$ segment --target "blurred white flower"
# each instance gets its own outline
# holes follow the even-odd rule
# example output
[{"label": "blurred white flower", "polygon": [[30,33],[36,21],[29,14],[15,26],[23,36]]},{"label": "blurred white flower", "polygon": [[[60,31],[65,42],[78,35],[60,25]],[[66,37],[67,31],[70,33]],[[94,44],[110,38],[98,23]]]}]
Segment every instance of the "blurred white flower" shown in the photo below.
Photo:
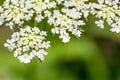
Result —
[{"label": "blurred white flower", "polygon": [[[36,27],[32,28],[28,26],[24,27],[26,28],[20,28],[20,32],[14,32],[12,36],[11,36],[12,38],[7,40],[7,42],[3,45],[6,47],[11,51],[14,52],[14,55],[16,58],[17,56],[20,61],[21,62],[25,63],[29,63],[33,57],[34,58],[36,56],[41,60],[43,61],[44,59],[44,55],[47,55],[47,52],[44,50],[47,49],[50,47],[50,43],[49,41],[45,41],[46,32],[44,31],[40,31],[39,28]],[[38,53],[40,54],[37,54]]]},{"label": "blurred white flower", "polygon": [[98,27],[103,28],[104,28],[104,21],[102,20],[98,20],[100,21],[95,21],[95,23]]},{"label": "blurred white flower", "polygon": [[114,32],[119,33],[120,31],[120,18],[118,19],[116,19],[116,23],[114,23],[110,26],[112,26],[111,31]]},{"label": "blurred white flower", "polygon": [[[63,42],[69,42],[70,36],[69,37],[69,32],[70,32],[74,35],[78,37],[80,37],[81,33],[80,29],[79,31],[79,26],[83,26],[84,25],[84,21],[80,20],[76,20],[72,19],[67,16],[60,13],[58,12],[60,11],[54,11],[54,14],[50,17],[48,19],[48,23],[54,26],[55,27],[51,29],[51,32],[54,34],[60,34],[60,37],[59,38],[63,39]],[[82,22],[82,24],[79,24],[79,22]],[[76,31],[76,32],[74,31],[75,29]],[[77,32],[77,34],[75,33]],[[52,21],[54,22],[51,22]]]},{"label": "blurred white flower", "polygon": [[35,13],[35,19],[37,22],[41,22],[42,19],[44,19],[44,15],[42,14],[43,12],[44,11],[51,8],[55,8],[56,7],[56,3],[55,1],[51,2],[48,0],[5,0],[4,3],[0,8],[0,25],[4,24],[4,23],[12,29],[13,29],[13,28],[15,25],[16,23],[18,26],[22,26],[24,23],[24,21],[28,21],[31,20],[31,17],[32,19]]},{"label": "blurred white flower", "polygon": [[119,0],[98,0],[98,3],[91,3],[90,6],[91,4],[91,9],[90,10],[91,14],[95,15],[96,17],[96,18],[100,19],[98,23],[98,21],[95,22],[97,25],[98,26],[102,28],[104,27],[104,23],[103,25],[104,22],[102,21],[106,21],[108,24],[108,25],[112,27],[111,31],[113,32],[117,32],[118,34],[119,30],[119,26],[117,25],[118,21],[118,20],[115,19],[120,19],[120,5],[119,7],[120,3]]},{"label": "blurred white flower", "polygon": [[25,54],[18,56],[18,60],[19,59],[21,63],[26,63],[24,64],[30,63],[30,62],[32,58],[32,57],[26,54]]}]

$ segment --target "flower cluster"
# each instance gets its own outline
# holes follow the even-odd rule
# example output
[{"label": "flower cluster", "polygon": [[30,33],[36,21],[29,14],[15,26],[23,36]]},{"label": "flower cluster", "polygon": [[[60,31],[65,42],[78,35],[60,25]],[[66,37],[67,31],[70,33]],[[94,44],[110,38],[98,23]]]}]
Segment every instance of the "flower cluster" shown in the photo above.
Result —
[{"label": "flower cluster", "polygon": [[[19,58],[18,59],[22,62],[27,63],[29,63],[33,57],[38,56],[39,59],[40,57],[40,60],[44,60],[44,55],[47,55],[47,52],[43,49],[46,49],[50,47],[50,42],[45,42],[45,36],[47,35],[45,31],[41,31],[41,25],[37,25],[43,21],[41,20],[47,21],[47,25],[51,25],[51,33],[56,34],[58,34],[60,39],[65,43],[70,41],[70,34],[71,34],[79,38],[81,36],[82,32],[82,26],[84,26],[87,24],[85,23],[88,18],[89,15],[95,16],[98,20],[96,21],[95,22],[96,25],[101,28],[104,28],[104,23],[106,23],[107,22],[110,27],[111,25],[111,31],[119,33],[120,31],[120,1],[118,0],[97,0],[97,2],[91,2],[88,0],[5,0],[2,6],[0,6],[0,25],[2,25],[4,24],[12,29],[17,26],[21,29],[19,30],[21,31],[13,33],[12,38],[12,39],[7,40],[7,42],[5,45],[9,50],[14,52],[14,56]],[[32,24],[34,28],[29,27]],[[21,27],[25,27],[23,26],[27,26],[25,28],[21,28]],[[38,26],[38,28],[36,27],[34,26]],[[30,22],[33,21],[33,23]],[[27,22],[28,24],[25,23]],[[30,25],[28,26],[25,25]]]},{"label": "flower cluster", "polygon": [[49,2],[49,0],[44,0],[46,1],[40,0],[5,0],[4,4],[0,7],[0,25],[4,24],[4,23],[12,29],[15,24],[19,25],[17,26],[22,26],[23,23],[24,25],[24,21],[28,21],[31,20],[31,17],[32,19],[35,13],[35,19],[38,23],[39,22],[43,19],[44,19],[44,16],[42,14],[43,11],[50,8],[55,7],[56,3],[54,2]]},{"label": "flower cluster", "polygon": [[98,3],[92,3],[91,6],[91,14],[95,15],[99,20],[94,22],[98,25],[96,26],[98,26],[102,28],[104,28],[104,22],[105,20],[108,24],[109,25],[112,27],[111,30],[113,32],[118,32],[116,33],[120,32],[120,4],[119,0],[98,0]]},{"label": "flower cluster", "polygon": [[48,22],[49,24],[54,26],[51,30],[53,34],[60,34],[59,38],[61,38],[64,43],[69,42],[70,38],[69,33],[71,33],[77,37],[80,37],[81,35],[80,27],[84,25],[85,25],[85,24],[84,20],[80,19],[83,17],[87,18],[88,14],[89,16],[89,10],[88,12],[89,4],[88,6],[85,2],[88,0],[57,0],[56,3],[57,1],[57,6],[61,6],[61,5],[63,6],[59,9],[54,9],[53,12],[45,11],[46,14],[45,14],[48,18]]},{"label": "flower cluster", "polygon": [[44,55],[45,55],[49,54],[44,50],[47,49],[50,47],[50,43],[49,41],[45,41],[45,36],[47,35],[45,31],[41,31],[36,27],[32,28],[28,26],[26,26],[26,27],[22,29],[21,27],[19,32],[12,33],[14,34],[11,36],[12,38],[7,40],[7,41],[8,42],[3,45],[9,49],[9,50],[14,52],[14,56],[18,58],[20,61],[21,62],[26,63],[30,63],[31,59],[32,59],[37,56],[42,62],[44,59]]},{"label": "flower cluster", "polygon": [[82,26],[85,25],[84,21],[82,20],[76,20],[69,17],[59,12],[61,11],[58,10],[54,10],[53,15],[52,13],[50,17],[48,17],[48,23],[54,26],[55,27],[51,29],[52,33],[55,34],[60,34],[59,38],[61,38],[63,42],[68,42],[70,38],[68,31],[69,32],[70,32],[74,35],[78,37],[80,37],[81,33],[81,31],[80,31],[78,26]]}]

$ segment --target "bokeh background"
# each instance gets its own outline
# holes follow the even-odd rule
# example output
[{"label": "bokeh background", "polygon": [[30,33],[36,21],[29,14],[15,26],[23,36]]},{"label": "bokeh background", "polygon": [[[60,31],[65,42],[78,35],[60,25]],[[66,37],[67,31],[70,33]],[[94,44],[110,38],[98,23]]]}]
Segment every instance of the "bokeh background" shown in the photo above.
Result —
[{"label": "bokeh background", "polygon": [[[79,39],[71,35],[71,40],[69,43],[63,44],[59,38],[58,39],[58,35],[55,35],[49,34],[47,39],[51,41],[51,46],[48,50],[48,56],[46,56],[44,61],[41,63],[37,58],[33,59],[31,63],[29,64],[24,64],[20,63],[18,59],[14,58],[13,54],[8,51],[8,49],[3,46],[3,45],[13,32],[8,28],[10,27],[1,26],[0,29],[0,80],[120,80],[120,34],[110,32],[110,28],[111,27],[106,24],[105,23],[105,28],[103,29],[98,28],[94,23],[95,19],[94,16],[89,16],[89,19],[86,21],[87,25],[83,27],[84,31],[82,35]],[[42,26],[46,26],[47,27],[44,22]],[[1,2],[2,4],[2,0],[0,0]],[[48,32],[50,31],[48,28]]]}]

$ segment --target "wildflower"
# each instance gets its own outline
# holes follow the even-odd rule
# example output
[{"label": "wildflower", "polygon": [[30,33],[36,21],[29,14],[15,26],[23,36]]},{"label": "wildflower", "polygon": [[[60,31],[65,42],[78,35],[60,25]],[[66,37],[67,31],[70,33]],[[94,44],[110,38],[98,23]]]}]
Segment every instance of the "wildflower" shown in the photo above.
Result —
[{"label": "wildflower", "polygon": [[3,10],[2,11],[0,15],[0,19],[2,19],[2,21],[1,26],[3,23],[7,23],[5,24],[10,27],[12,29],[15,24],[19,25],[20,27],[24,22],[24,20],[30,20],[33,15],[33,11],[31,10],[31,6],[28,7],[27,5],[29,4],[26,4],[31,2],[28,0],[5,0],[3,6],[1,6]]},{"label": "wildflower", "polygon": [[99,28],[104,28],[104,21],[102,20],[98,20],[100,21],[95,21],[95,24],[97,24],[97,26],[101,27]]},{"label": "wildflower", "polygon": [[74,35],[78,37],[80,37],[81,33],[80,29],[79,31],[79,26],[81,26],[85,25],[84,21],[82,20],[78,20],[69,18],[68,16],[61,13],[60,12],[59,10],[54,10],[52,15],[52,13],[51,13],[49,18],[48,16],[48,22],[49,24],[54,26],[55,27],[51,29],[51,32],[54,34],[60,34],[59,38],[63,40],[62,41],[66,43],[67,42],[69,42],[70,36],[69,37],[69,32],[70,32]]},{"label": "wildflower", "polygon": [[51,30],[52,33],[55,34],[59,34],[59,38],[62,39],[63,42],[65,43],[70,41],[70,33],[71,33],[77,37],[80,37],[81,35],[81,30],[79,29],[80,27],[85,25],[85,24],[84,20],[81,19],[83,15],[86,19],[88,17],[89,13],[88,8],[89,10],[89,5],[88,5],[85,3],[89,0],[79,0],[81,1],[77,0],[58,0],[56,1],[58,6],[61,5],[63,6],[59,9],[61,10],[55,9],[51,12],[52,11],[47,11],[43,12],[46,14],[44,15],[48,17],[48,22],[49,24],[54,26]]},{"label": "wildflower", "polygon": [[32,28],[28,26],[24,27],[26,28],[20,28],[20,32],[14,32],[12,36],[11,36],[12,38],[7,40],[7,42],[3,45],[6,47],[12,52],[14,52],[14,56],[18,58],[20,61],[21,62],[26,63],[30,63],[31,59],[35,58],[33,57],[38,57],[39,59],[43,61],[44,59],[44,55],[47,55],[47,52],[44,50],[47,49],[50,47],[50,43],[49,41],[45,41],[46,32],[45,31],[41,31],[36,27]]},{"label": "wildflower", "polygon": [[[118,20],[115,19],[120,19],[120,13],[119,15],[120,11],[120,7],[119,4],[120,6],[119,0],[98,0],[98,3],[92,3],[91,6],[91,14],[95,15],[96,17],[96,18],[100,19],[98,23],[98,21],[95,22],[97,25],[98,26],[102,28],[103,28],[103,24],[104,26],[103,21],[106,21],[108,24],[109,25],[112,27],[111,31],[114,32],[119,32],[119,30],[116,31],[116,29],[119,29],[119,26],[116,24],[118,24]],[[114,26],[114,30],[113,28]]]},{"label": "wildflower", "polygon": [[16,23],[18,26],[22,26],[24,23],[24,21],[28,21],[32,19],[34,16],[35,14],[35,19],[37,22],[41,22],[42,19],[44,19],[44,15],[42,15],[43,11],[47,10],[48,9],[55,8],[56,6],[56,2],[51,2],[48,0],[43,0],[45,1],[41,0],[5,0],[4,3],[0,8],[0,25],[4,24],[5,22],[7,27],[8,25],[12,30],[14,25],[15,27]]},{"label": "wildflower", "polygon": [[114,32],[119,33],[120,31],[120,18],[118,19],[116,19],[116,23],[114,23],[110,26],[112,26],[111,31]]}]

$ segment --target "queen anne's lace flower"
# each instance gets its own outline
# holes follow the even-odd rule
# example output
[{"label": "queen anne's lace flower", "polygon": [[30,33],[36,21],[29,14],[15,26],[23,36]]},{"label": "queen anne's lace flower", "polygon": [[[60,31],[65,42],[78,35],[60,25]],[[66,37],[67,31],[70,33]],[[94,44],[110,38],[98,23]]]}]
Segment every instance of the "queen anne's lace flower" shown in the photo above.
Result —
[{"label": "queen anne's lace flower", "polygon": [[45,41],[45,36],[47,35],[45,31],[41,31],[36,27],[32,28],[28,26],[27,25],[24,29],[20,28],[20,32],[16,32],[12,34],[14,35],[10,36],[13,38],[6,40],[8,41],[4,44],[9,50],[14,52],[14,56],[18,58],[20,61],[21,62],[26,63],[30,63],[31,59],[32,59],[37,56],[39,59],[43,61],[44,59],[44,55],[47,55],[47,52],[44,50],[47,49],[50,47],[50,43],[49,41]]},{"label": "queen anne's lace flower", "polygon": [[5,1],[2,7],[2,13],[0,15],[0,19],[2,19],[2,23],[1,23],[2,25],[5,21],[7,23],[5,24],[11,28],[13,28],[14,25],[17,24],[20,26],[21,25],[24,23],[24,20],[30,20],[31,18],[32,15],[33,17],[33,11],[31,9],[32,6],[30,5],[29,7],[27,6],[30,2],[30,0],[5,0]]},{"label": "queen anne's lace flower", "polygon": [[116,19],[116,23],[114,23],[110,26],[112,26],[111,31],[114,32],[119,33],[120,31],[120,18],[118,19]]},{"label": "queen anne's lace flower", "polygon": [[17,26],[22,26],[23,23],[24,25],[24,21],[28,21],[35,16],[35,20],[38,22],[39,22],[43,19],[44,19],[43,11],[47,9],[48,9],[52,8],[56,6],[56,3],[55,2],[51,2],[48,0],[5,0],[4,4],[0,7],[0,25],[1,25],[6,22],[6,25],[10,27],[12,29],[15,24],[19,25]]},{"label": "queen anne's lace flower", "polygon": [[[50,17],[48,17],[48,23],[54,26],[55,27],[51,29],[52,33],[55,34],[60,34],[59,39],[60,37],[63,41],[64,42],[68,42],[70,38],[68,31],[69,32],[70,32],[74,35],[78,37],[82,36],[81,35],[81,31],[80,31],[78,26],[82,26],[85,25],[84,21],[83,20],[79,20],[71,18],[68,16],[61,13],[60,12],[59,10],[54,10]],[[73,15],[74,17],[74,14]]]},{"label": "queen anne's lace flower", "polygon": [[74,12],[79,11],[77,12],[82,13],[85,18],[87,18],[89,14],[89,10],[90,6],[91,5],[87,4],[88,0],[64,0],[64,3],[63,3],[65,7],[69,8],[72,7],[73,7],[77,10]]},{"label": "queen anne's lace flower", "polygon": [[98,0],[98,3],[92,3],[91,6],[91,13],[97,17],[97,18],[101,20],[98,22],[94,22],[98,25],[96,26],[100,26],[102,29],[104,24],[103,23],[105,20],[108,24],[109,25],[112,27],[111,31],[114,32],[118,32],[116,33],[120,32],[119,27],[120,29],[120,25],[117,23],[119,23],[120,15],[120,5],[119,0]]},{"label": "queen anne's lace flower", "polygon": [[56,6],[56,2],[51,2],[48,0],[31,0],[34,5],[33,9],[36,14],[35,19],[38,23],[39,22],[46,17],[44,15],[43,12],[44,11],[48,9],[55,8]]},{"label": "queen anne's lace flower", "polygon": [[80,37],[81,35],[80,26],[86,25],[85,24],[84,20],[81,19],[83,15],[86,19],[89,14],[89,10],[88,12],[89,5],[88,5],[84,3],[88,0],[79,0],[81,1],[77,0],[57,0],[56,3],[57,1],[57,6],[63,5],[62,6],[59,11],[58,9],[55,10],[54,8],[53,12],[47,11],[43,12],[46,14],[44,15],[48,17],[48,22],[49,24],[54,26],[55,27],[51,29],[52,33],[55,34],[60,34],[59,38],[61,38],[64,43],[69,42],[70,39],[69,32],[76,36],[76,37]]},{"label": "queen anne's lace flower", "polygon": [[95,25],[96,23],[98,27],[103,28],[104,28],[104,24],[103,20],[98,20],[100,21],[95,21]]}]

